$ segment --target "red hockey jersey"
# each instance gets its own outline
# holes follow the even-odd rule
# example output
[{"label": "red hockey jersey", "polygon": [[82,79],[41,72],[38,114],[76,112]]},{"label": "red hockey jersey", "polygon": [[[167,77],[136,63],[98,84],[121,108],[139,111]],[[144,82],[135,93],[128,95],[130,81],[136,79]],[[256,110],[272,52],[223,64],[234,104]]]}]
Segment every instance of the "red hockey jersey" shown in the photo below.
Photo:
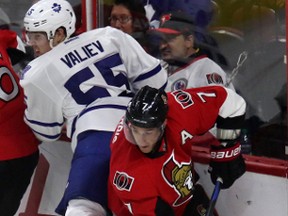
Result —
[{"label": "red hockey jersey", "polygon": [[0,30],[0,129],[0,160],[7,160],[21,157],[26,156],[31,154],[37,150],[39,141],[35,137],[33,133],[25,123],[23,119],[25,106],[24,103],[24,94],[19,84],[19,79],[17,75],[12,68],[10,59],[7,53],[7,48],[14,48],[16,49],[18,45],[17,40],[17,36],[14,32],[7,30]]},{"label": "red hockey jersey", "polygon": [[[131,143],[126,140],[124,132],[125,124],[123,118],[120,122],[115,132],[111,142],[111,154],[109,185],[109,205],[113,212],[118,216],[127,216],[129,211],[132,215],[145,216],[154,216],[156,204],[159,197],[172,207],[175,215],[180,216],[182,215],[187,204],[193,195],[192,192],[193,184],[192,177],[191,147],[194,136],[203,134],[213,127],[219,117],[221,117],[221,122],[218,127],[224,126],[225,129],[239,129],[233,123],[233,119],[245,114],[246,104],[242,97],[241,97],[231,90],[215,86],[205,87],[192,89],[180,90],[168,93],[168,108],[167,123],[161,148],[158,150],[165,153],[160,156],[152,158],[148,157],[139,151],[136,145]],[[226,118],[229,123],[225,123]],[[228,124],[232,128],[227,128]]]}]

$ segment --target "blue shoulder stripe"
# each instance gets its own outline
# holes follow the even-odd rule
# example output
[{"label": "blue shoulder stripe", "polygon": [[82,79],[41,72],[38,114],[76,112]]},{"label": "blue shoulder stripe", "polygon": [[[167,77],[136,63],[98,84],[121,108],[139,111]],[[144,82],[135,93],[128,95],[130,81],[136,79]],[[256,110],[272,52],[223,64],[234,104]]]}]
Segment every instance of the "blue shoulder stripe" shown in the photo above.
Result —
[{"label": "blue shoulder stripe", "polygon": [[36,125],[46,127],[61,127],[64,123],[64,121],[60,123],[56,122],[46,123],[38,121],[28,119],[26,115],[24,115],[25,119],[30,123]]},{"label": "blue shoulder stripe", "polygon": [[79,114],[79,118],[80,117],[86,113],[93,110],[106,108],[110,108],[117,109],[126,110],[127,106],[121,105],[110,104],[106,104],[104,105],[97,105],[84,110]]},{"label": "blue shoulder stripe", "polygon": [[60,137],[61,135],[61,133],[54,135],[50,135],[44,134],[32,129],[33,132],[38,134],[48,139],[54,140]]},{"label": "blue shoulder stripe", "polygon": [[155,68],[148,72],[137,77],[134,82],[136,82],[144,80],[154,76],[155,75],[161,71],[161,66],[159,63]]}]

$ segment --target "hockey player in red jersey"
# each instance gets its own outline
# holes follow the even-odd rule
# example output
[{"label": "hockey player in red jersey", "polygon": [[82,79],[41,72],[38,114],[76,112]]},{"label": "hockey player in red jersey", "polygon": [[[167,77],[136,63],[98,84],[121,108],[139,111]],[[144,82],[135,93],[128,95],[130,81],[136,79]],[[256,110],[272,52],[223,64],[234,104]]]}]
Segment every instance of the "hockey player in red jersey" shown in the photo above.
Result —
[{"label": "hockey player in red jersey", "polygon": [[16,53],[18,45],[16,33],[9,30],[0,30],[0,100],[0,141],[0,215],[7,216],[13,216],[17,211],[21,200],[30,182],[33,173],[39,159],[38,145],[39,141],[35,137],[29,127],[25,124],[23,119],[25,107],[24,102],[24,96],[23,91],[19,84],[19,80],[18,76],[13,69],[11,63],[14,60],[9,57],[8,53]]},{"label": "hockey player in red jersey", "polygon": [[217,137],[221,144],[211,146],[211,158],[209,171],[211,175],[211,180],[215,184],[217,178],[222,177],[222,189],[229,188],[245,171],[245,164],[240,151],[239,136],[244,119],[246,104],[243,98],[231,90],[218,86],[213,86],[182,90],[178,90],[168,93],[146,86],[140,90],[130,102],[127,109],[126,114],[120,122],[111,141],[111,152],[109,187],[109,204],[111,209],[117,216],[138,215],[152,216],[159,215],[174,215],[178,216],[187,215],[200,215],[193,211],[193,173],[191,153],[191,147],[194,136],[203,134],[216,124],[217,128]]}]

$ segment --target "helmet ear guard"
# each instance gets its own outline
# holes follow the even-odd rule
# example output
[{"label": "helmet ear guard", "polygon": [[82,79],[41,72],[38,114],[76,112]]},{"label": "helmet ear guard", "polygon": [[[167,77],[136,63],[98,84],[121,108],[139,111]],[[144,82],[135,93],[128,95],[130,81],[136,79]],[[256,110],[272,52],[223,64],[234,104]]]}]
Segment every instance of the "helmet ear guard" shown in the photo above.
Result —
[{"label": "helmet ear guard", "polygon": [[31,32],[45,32],[49,40],[53,38],[55,33],[57,29],[61,27],[65,28],[66,34],[66,38],[69,38],[75,31],[76,16],[72,7],[68,1],[64,0],[41,0],[36,3],[30,7],[25,15],[24,20],[24,27],[26,31]]},{"label": "helmet ear guard", "polygon": [[148,128],[154,128],[162,126],[166,118],[168,110],[167,98],[167,94],[162,90],[155,89],[148,86],[145,86],[139,90],[130,102],[129,102],[126,113],[126,120],[132,124],[139,127]]}]

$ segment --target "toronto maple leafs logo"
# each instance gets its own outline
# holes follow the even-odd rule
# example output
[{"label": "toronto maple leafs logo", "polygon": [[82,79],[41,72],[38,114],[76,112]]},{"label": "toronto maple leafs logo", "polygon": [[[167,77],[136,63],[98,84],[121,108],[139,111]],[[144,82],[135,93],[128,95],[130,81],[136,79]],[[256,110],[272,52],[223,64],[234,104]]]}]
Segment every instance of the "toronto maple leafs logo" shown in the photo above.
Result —
[{"label": "toronto maple leafs logo", "polygon": [[54,12],[58,12],[58,14],[61,10],[61,5],[56,3],[53,3],[52,9]]}]

